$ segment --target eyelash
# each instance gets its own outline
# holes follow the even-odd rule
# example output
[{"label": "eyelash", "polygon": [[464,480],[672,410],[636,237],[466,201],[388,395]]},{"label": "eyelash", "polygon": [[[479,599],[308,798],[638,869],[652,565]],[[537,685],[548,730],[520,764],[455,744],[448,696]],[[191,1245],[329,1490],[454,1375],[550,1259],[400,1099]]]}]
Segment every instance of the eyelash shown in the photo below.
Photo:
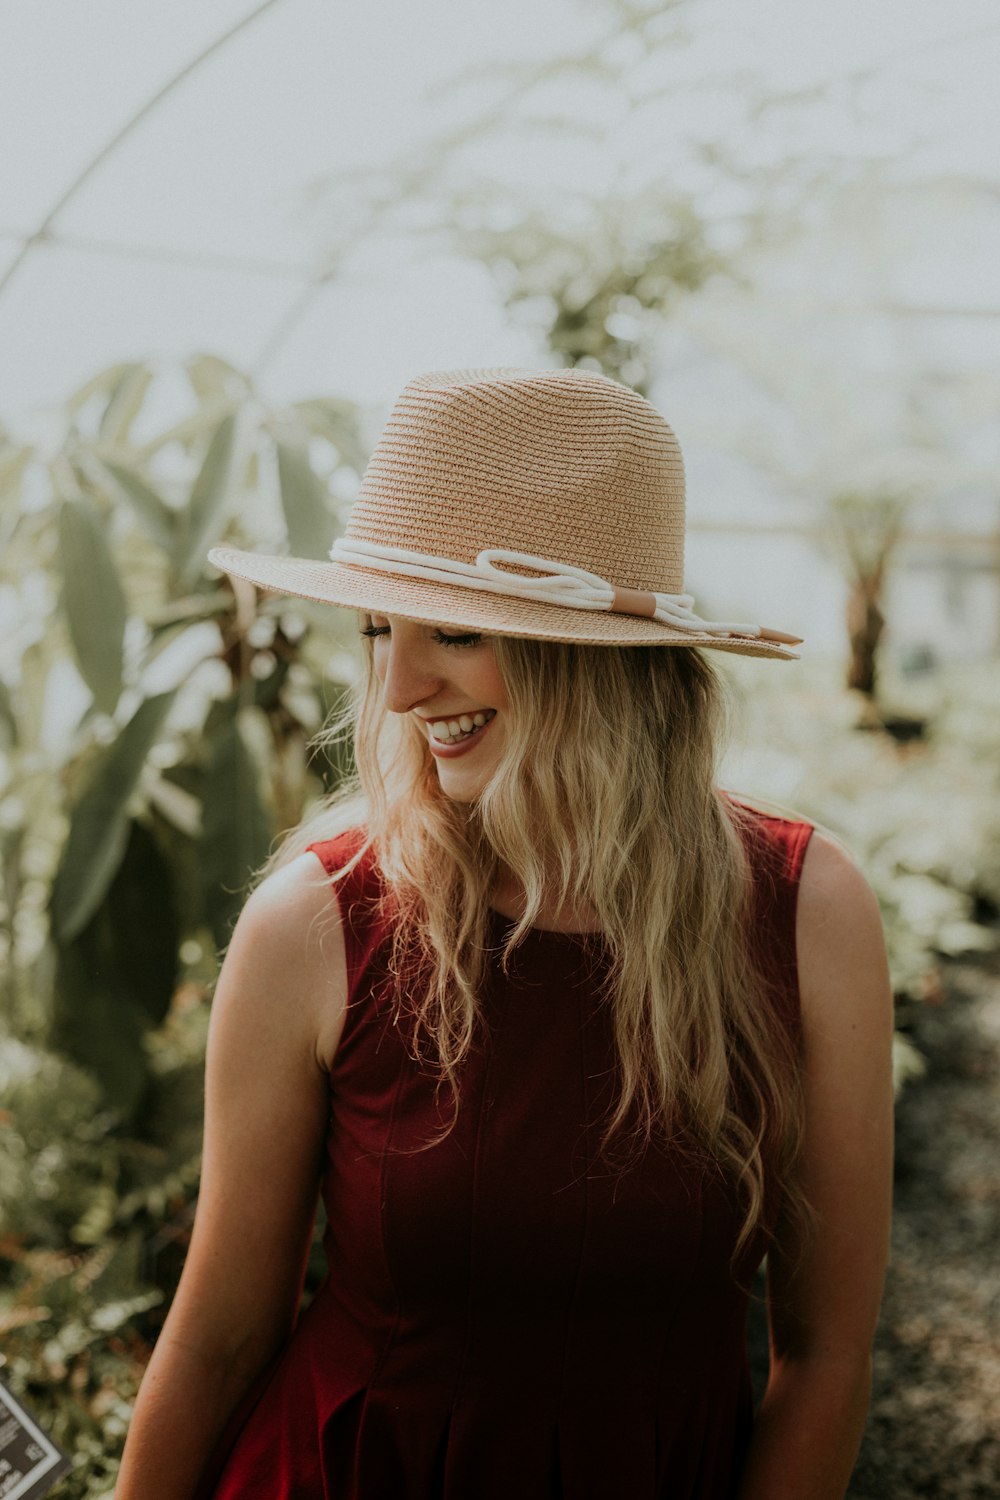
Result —
[{"label": "eyelash", "polygon": [[[481,634],[473,633],[454,635],[448,635],[438,630],[434,633],[434,639],[436,643],[459,648],[479,646],[483,638]],[[376,627],[370,624],[361,628],[360,634],[363,638],[376,639],[390,634],[390,626]]]}]

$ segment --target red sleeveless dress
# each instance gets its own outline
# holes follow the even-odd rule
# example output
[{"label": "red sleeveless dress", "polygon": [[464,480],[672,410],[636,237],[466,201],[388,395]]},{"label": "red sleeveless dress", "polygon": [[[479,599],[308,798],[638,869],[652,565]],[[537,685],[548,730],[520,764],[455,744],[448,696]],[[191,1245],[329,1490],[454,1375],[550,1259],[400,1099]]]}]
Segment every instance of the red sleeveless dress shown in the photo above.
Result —
[{"label": "red sleeveless dress", "polygon": [[[443,1142],[421,1149],[450,1114],[450,1097],[413,1062],[393,1018],[394,984],[385,971],[387,928],[368,899],[379,883],[370,862],[338,888],[346,938],[351,1004],[330,1080],[330,1122],[325,1178],[327,1276],[286,1344],[233,1416],[200,1491],[214,1500],[667,1500],[727,1500],[734,1493],[753,1418],[745,1329],[747,1290],[766,1243],[759,1233],[733,1276],[729,1266],[741,1213],[724,1179],[679,1150],[656,1144],[631,1165],[611,1167],[596,1150],[612,1091],[614,1055],[609,1015],[598,999],[602,958],[578,936],[533,929],[506,977],[494,964],[483,1000],[484,1035],[463,1071],[457,1124]],[[761,954],[779,980],[776,1003],[793,1034],[799,1024],[794,932],[797,883],[812,825],[755,813],[749,838],[757,891],[756,931]],[[313,846],[330,873],[347,862],[357,834]],[[501,943],[507,919],[491,913],[492,938]]]}]

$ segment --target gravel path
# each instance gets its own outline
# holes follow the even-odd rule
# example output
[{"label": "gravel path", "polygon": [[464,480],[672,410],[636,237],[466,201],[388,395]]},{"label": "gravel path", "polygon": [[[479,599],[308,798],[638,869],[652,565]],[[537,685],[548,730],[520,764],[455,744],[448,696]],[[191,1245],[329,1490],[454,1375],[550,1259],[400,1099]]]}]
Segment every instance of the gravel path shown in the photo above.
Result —
[{"label": "gravel path", "polygon": [[984,965],[952,965],[946,973],[943,1000],[912,1013],[913,1038],[928,1061],[927,1075],[905,1088],[897,1109],[897,1162],[893,1250],[876,1347],[874,1389],[869,1427],[849,1494],[852,1500],[907,1500],[911,1497],[947,1497],[951,1500],[996,1500],[1000,1495],[1000,960],[995,956]]},{"label": "gravel path", "polygon": [[[1000,1500],[1000,954],[983,964],[952,964],[945,974],[942,1000],[904,1013],[912,1037],[927,1061],[927,1075],[906,1086],[897,1107],[896,1176],[892,1254],[875,1348],[873,1393],[868,1426],[847,1500]],[[767,1381],[766,1324],[762,1301],[750,1304],[750,1361],[758,1394]]]}]

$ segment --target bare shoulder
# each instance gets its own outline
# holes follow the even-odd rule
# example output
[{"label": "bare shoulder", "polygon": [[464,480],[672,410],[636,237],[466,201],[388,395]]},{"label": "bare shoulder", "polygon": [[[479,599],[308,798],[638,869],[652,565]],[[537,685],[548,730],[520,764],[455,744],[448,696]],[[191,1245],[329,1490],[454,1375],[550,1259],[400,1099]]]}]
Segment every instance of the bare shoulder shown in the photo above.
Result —
[{"label": "bare shoulder", "polygon": [[801,874],[797,915],[797,944],[802,1023],[802,1144],[795,1168],[799,1187],[815,1218],[816,1233],[788,1217],[768,1255],[772,1349],[778,1361],[816,1358],[826,1370],[866,1370],[878,1310],[888,1246],[892,1173],[893,1102],[891,1069],[892,993],[877,896],[852,857],[835,839],[818,830],[809,839]]},{"label": "bare shoulder", "polygon": [[797,913],[797,950],[804,1026],[832,1019],[824,1014],[833,1006],[839,1015],[881,1026],[891,1011],[891,993],[880,909],[875,892],[849,852],[834,838],[817,828],[809,840],[800,877]]},{"label": "bare shoulder", "polygon": [[346,963],[338,903],[332,883],[315,854],[306,852],[270,874],[252,893],[242,910],[227,952],[218,1000],[237,995],[246,1010],[259,1006],[282,1011],[287,1021],[290,1008],[303,1028],[314,1035],[318,1062],[328,1066],[338,1038],[346,999]]},{"label": "bare shoulder", "polygon": [[839,912],[856,916],[863,912],[878,917],[878,902],[872,887],[848,850],[833,836],[817,827],[810,838],[804,858],[800,879],[799,902],[799,925],[834,920]]},{"label": "bare shoulder", "polygon": [[339,913],[331,881],[316,855],[307,851],[275,870],[256,887],[247,901],[234,932],[234,941],[264,942],[270,947],[276,945],[283,959],[322,938],[322,929],[339,929]]}]

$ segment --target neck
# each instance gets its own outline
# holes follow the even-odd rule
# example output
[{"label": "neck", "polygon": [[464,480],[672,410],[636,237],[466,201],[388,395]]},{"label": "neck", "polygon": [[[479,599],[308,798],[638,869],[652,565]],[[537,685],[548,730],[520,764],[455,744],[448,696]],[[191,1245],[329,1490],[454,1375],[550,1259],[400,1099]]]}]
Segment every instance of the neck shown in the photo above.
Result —
[{"label": "neck", "polygon": [[[598,924],[596,913],[590,905],[557,904],[554,899],[545,896],[533,925],[548,930],[568,932],[584,932],[597,930]],[[523,914],[525,909],[525,895],[523,886],[510,871],[504,869],[498,877],[491,898],[491,906],[503,915],[518,921]]]}]

